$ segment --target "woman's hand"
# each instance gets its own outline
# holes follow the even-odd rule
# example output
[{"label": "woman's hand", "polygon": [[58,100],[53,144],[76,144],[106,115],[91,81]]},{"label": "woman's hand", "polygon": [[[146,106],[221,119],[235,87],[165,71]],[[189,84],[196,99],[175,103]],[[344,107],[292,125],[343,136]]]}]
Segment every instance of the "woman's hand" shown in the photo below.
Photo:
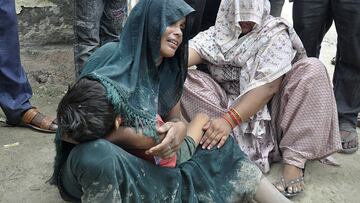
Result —
[{"label": "woman's hand", "polygon": [[186,131],[186,125],[182,121],[178,121],[176,122],[167,122],[163,125],[161,127],[157,128],[157,131],[160,136],[164,135],[164,137],[160,143],[146,151],[146,154],[154,156],[157,156],[161,158],[168,158],[172,157],[176,153],[179,148],[185,137]]},{"label": "woman's hand", "polygon": [[202,129],[206,132],[205,133],[200,142],[200,145],[201,143],[203,149],[208,148],[206,149],[210,149],[216,145],[217,145],[217,149],[218,148],[222,147],[229,136],[232,129],[232,128],[228,122],[223,118],[219,117],[208,122]]}]

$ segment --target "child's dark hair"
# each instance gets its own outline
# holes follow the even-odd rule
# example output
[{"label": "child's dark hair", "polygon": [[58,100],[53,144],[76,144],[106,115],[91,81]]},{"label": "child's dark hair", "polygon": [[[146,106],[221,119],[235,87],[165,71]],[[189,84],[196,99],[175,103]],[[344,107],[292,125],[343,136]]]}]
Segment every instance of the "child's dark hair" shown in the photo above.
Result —
[{"label": "child's dark hair", "polygon": [[110,133],[114,128],[114,122],[117,115],[112,104],[106,99],[106,91],[103,85],[97,81],[84,78],[82,78],[71,87],[69,89],[58,105],[57,116],[58,126],[61,133],[66,133],[68,137],[78,142],[83,142],[96,139],[101,138]]}]

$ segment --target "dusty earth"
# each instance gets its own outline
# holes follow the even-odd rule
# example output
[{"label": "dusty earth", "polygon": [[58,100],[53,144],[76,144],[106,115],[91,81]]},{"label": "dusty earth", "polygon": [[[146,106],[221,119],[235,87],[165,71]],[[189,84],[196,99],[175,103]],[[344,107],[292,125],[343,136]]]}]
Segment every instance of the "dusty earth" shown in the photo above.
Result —
[{"label": "dusty earth", "polygon": [[[0,123],[0,202],[63,202],[58,194],[57,189],[46,182],[51,177],[54,154],[54,146],[53,144],[54,134],[46,134],[33,131],[25,128],[15,127],[9,127]],[[38,107],[45,113],[54,116],[58,102],[66,90],[68,85],[73,81],[73,56],[72,47],[67,45],[56,46],[36,47],[23,47],[21,51],[23,64],[26,70],[33,89],[34,94],[32,100],[32,104]],[[305,172],[306,189],[305,193],[293,199],[294,202],[304,203],[317,202],[338,202],[355,203],[360,202],[360,151],[355,154],[351,155],[334,154],[334,156],[341,165],[337,167],[325,165],[317,161],[309,162]],[[321,59],[328,69],[330,77],[333,72],[333,67],[330,63],[331,58],[335,55],[336,49],[336,35],[333,27],[324,40]],[[273,181],[277,179],[281,168],[281,164],[274,164],[268,177]],[[291,19],[291,6],[287,2],[284,8],[283,15],[286,19]],[[3,114],[0,110],[0,117],[4,118]],[[3,146],[10,144],[10,147]]]}]

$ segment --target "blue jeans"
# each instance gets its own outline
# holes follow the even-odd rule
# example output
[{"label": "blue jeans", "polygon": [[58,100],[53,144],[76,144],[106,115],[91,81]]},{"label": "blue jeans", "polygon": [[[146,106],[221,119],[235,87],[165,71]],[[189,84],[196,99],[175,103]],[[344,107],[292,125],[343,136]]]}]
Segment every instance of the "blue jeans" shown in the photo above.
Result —
[{"label": "blue jeans", "polygon": [[339,124],[348,123],[355,127],[358,113],[360,112],[360,24],[360,1],[356,0],[295,0],[293,6],[293,14],[294,28],[299,35],[306,49],[308,56],[319,57],[321,45],[324,36],[327,32],[334,20],[338,36],[336,60],[335,70],[333,79],[335,96],[337,105],[339,120]]},{"label": "blue jeans", "polygon": [[7,118],[7,122],[10,124],[18,124],[21,120],[22,113],[32,107],[29,100],[32,96],[32,91],[24,70],[21,64],[20,57],[18,29],[17,18],[15,10],[15,4],[14,0],[1,0],[0,5],[0,106]]},{"label": "blue jeans", "polygon": [[75,64],[76,78],[79,74],[89,56],[99,47],[108,42],[119,41],[119,35],[126,20],[127,14],[127,0],[74,0],[74,50]]}]

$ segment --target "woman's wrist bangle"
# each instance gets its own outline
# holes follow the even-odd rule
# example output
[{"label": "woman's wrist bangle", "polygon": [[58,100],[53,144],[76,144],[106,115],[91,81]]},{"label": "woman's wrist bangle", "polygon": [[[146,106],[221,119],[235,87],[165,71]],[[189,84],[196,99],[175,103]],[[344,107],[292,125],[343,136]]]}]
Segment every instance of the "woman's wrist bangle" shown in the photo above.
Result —
[{"label": "woman's wrist bangle", "polygon": [[238,125],[240,124],[240,121],[237,119],[232,111],[228,111],[227,113],[235,124]]},{"label": "woman's wrist bangle", "polygon": [[233,115],[237,118],[235,118],[237,125],[238,125],[243,122],[243,120],[241,116],[238,111],[234,108],[230,108],[229,111],[233,114],[235,114]]}]

